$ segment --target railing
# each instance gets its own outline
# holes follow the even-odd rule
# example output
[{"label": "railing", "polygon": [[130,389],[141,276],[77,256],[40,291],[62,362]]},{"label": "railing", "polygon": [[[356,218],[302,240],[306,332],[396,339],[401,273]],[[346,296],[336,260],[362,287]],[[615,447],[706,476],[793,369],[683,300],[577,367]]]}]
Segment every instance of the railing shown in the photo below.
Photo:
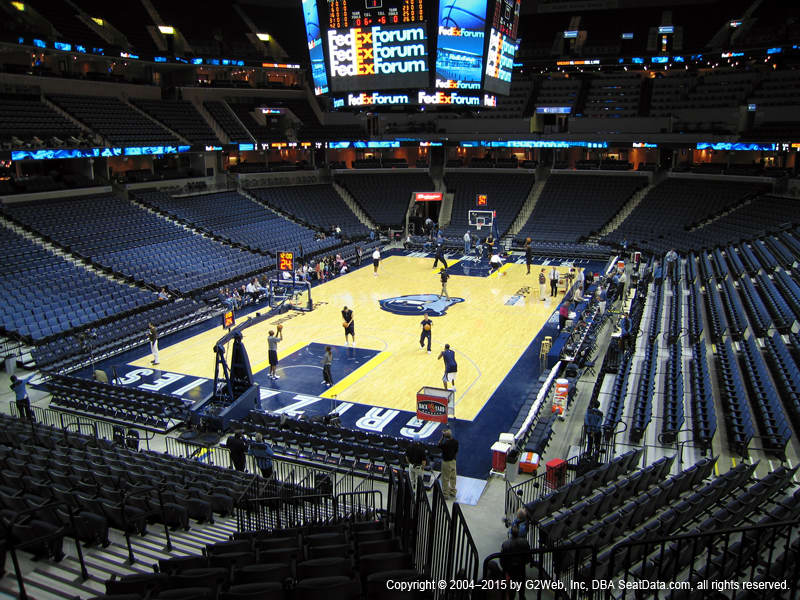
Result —
[{"label": "railing", "polygon": [[[133,427],[116,426],[106,421],[74,415],[51,409],[32,406],[30,408],[36,423],[59,428],[65,431],[72,431],[84,435],[88,435],[97,439],[103,439],[112,441],[119,437],[115,435],[115,426],[124,435],[127,430],[137,431],[140,441],[144,441],[149,451],[149,442],[156,434],[146,432]],[[22,418],[14,401],[9,401],[9,413],[13,416]]]},{"label": "railing", "polygon": [[[430,580],[447,581],[453,579],[477,581],[479,558],[477,549],[459,505],[454,502],[452,512],[449,511],[439,482],[435,482],[430,498],[422,485],[416,485],[417,495],[412,494],[412,486],[407,472],[390,473],[390,481],[388,507],[390,522],[405,549],[410,552],[415,569]],[[434,598],[469,597],[469,590],[436,590]]]},{"label": "railing", "polygon": [[[554,491],[548,482],[546,471],[515,485],[511,485],[506,481],[505,515],[507,520],[513,520],[517,510],[524,505],[538,500],[548,495]],[[565,476],[559,485],[566,485],[572,482],[577,476],[577,467],[580,457],[572,457],[567,460]]]},{"label": "railing", "polygon": [[24,577],[20,568],[19,561],[16,550],[18,546],[30,547],[62,537],[73,537],[75,544],[76,552],[80,566],[81,578],[85,582],[89,577],[80,542],[77,536],[73,508],[66,502],[52,501],[33,508],[15,513],[12,521],[2,520],[4,529],[12,531],[14,524],[24,517],[59,507],[66,507],[69,523],[69,531],[65,531],[63,527],[54,533],[47,534],[31,539],[26,539],[19,543],[15,543],[13,534],[5,537],[3,544],[3,550],[8,550],[11,556],[19,592],[18,599],[27,600],[28,596],[24,584]]},{"label": "railing", "polygon": [[[344,471],[301,459],[289,459],[275,456],[272,460],[273,466],[273,478],[281,482],[302,486],[313,487],[312,483],[324,476],[331,480],[331,491],[337,494],[355,491],[354,470]],[[229,449],[218,446],[208,447],[171,437],[165,437],[167,455],[195,460],[209,464],[228,468],[232,466]],[[250,473],[259,473],[255,458],[248,454],[246,458],[246,471]]]},{"label": "railing", "polygon": [[634,596],[638,600],[676,600],[689,597],[709,600],[724,597],[734,600],[742,598],[765,600],[777,598],[797,598],[800,591],[800,551],[797,540],[800,533],[800,519],[701,533],[679,535],[642,541],[617,543],[608,553],[599,553],[596,546],[570,545],[511,553],[499,552],[486,557],[483,562],[483,576],[487,589],[509,589],[510,581],[524,586],[527,578],[506,578],[498,562],[514,557],[524,557],[529,578],[537,580],[533,596],[536,600],[555,598],[574,600],[617,600]]}]

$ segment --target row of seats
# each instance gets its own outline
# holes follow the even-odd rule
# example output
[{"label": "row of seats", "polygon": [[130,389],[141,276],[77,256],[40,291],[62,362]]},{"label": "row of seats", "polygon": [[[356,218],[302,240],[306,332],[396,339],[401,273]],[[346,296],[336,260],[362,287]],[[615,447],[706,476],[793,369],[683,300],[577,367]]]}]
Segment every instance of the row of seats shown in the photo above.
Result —
[{"label": "row of seats", "polygon": [[792,433],[781,405],[777,391],[769,375],[763,358],[752,336],[746,336],[741,344],[744,368],[744,374],[748,383],[748,392],[750,403],[754,410],[755,419],[761,432],[761,439],[765,450],[783,455]]},{"label": "row of seats", "polygon": [[[746,563],[759,561],[773,552],[780,543],[780,535],[774,535],[777,529],[763,536],[756,531],[743,534],[737,541],[723,540],[711,547],[704,546],[701,551],[707,560],[696,571],[687,573],[685,569],[697,555],[697,550],[688,551],[685,544],[673,543],[654,551],[645,559],[637,562],[631,573],[635,576],[641,576],[648,572],[656,572],[670,580],[678,580],[683,575],[692,575],[687,580],[695,582],[712,579],[736,578],[736,574]],[[753,523],[757,525],[773,524],[796,519],[800,511],[797,501],[800,497],[800,492],[791,493],[792,476],[796,470],[781,466],[727,501],[690,531],[695,534],[711,533]]]},{"label": "row of seats", "polygon": [[146,117],[115,96],[83,96],[64,94],[48,96],[50,100],[76,119],[104,137],[111,143],[117,145],[178,145],[179,140],[156,122]]},{"label": "row of seats", "polygon": [[661,487],[660,483],[669,475],[675,456],[660,458],[655,462],[632,473],[603,488],[584,500],[566,506],[562,510],[539,523],[540,539],[544,545],[551,546],[558,545],[560,540],[572,536],[595,520],[615,511],[629,500],[635,501],[648,497],[648,492],[655,486],[662,493],[670,489],[678,495],[709,475],[716,459],[705,459],[672,478]]},{"label": "row of seats", "polygon": [[253,141],[249,134],[224,101],[209,101],[202,102],[204,107],[229,138],[231,143],[237,144],[242,143],[252,143]]},{"label": "row of seats", "polygon": [[116,282],[56,255],[17,233],[5,228],[0,228],[0,243],[3,247],[4,260],[0,268],[0,283],[4,290],[0,302],[1,326],[5,333],[38,342],[125,312],[138,309],[157,300],[153,292]]},{"label": "row of seats", "polygon": [[[281,422],[257,411],[252,411],[247,421],[239,422],[237,426],[250,435],[261,434],[277,454],[293,458],[315,461],[332,466],[351,468],[381,478],[388,477],[389,470],[402,470],[405,465],[405,452],[408,442],[389,436],[369,435],[361,431],[291,419]],[[426,450],[429,456],[429,467],[424,475],[426,482],[434,477],[432,472],[440,469],[441,454],[437,446],[427,445]]]},{"label": "row of seats", "polygon": [[92,323],[90,330],[67,335],[63,334],[35,347],[33,357],[38,367],[55,368],[59,364],[85,356],[92,351],[96,357],[121,347],[138,345],[146,340],[148,323],[157,323],[161,333],[180,328],[203,318],[207,310],[199,303],[189,299],[170,301],[162,301],[150,307],[127,314],[109,314],[102,321]]},{"label": "row of seats", "polygon": [[780,392],[779,396],[790,420],[796,428],[800,425],[800,370],[798,366],[780,335],[776,332],[771,336],[764,338],[767,361],[776,384]]},{"label": "row of seats", "polygon": [[597,489],[605,486],[614,481],[620,476],[629,472],[640,462],[643,450],[631,450],[614,458],[611,462],[603,464],[576,478],[571,482],[534,501],[526,503],[525,508],[530,521],[539,522],[546,516],[560,509],[586,497]]},{"label": "row of seats", "polygon": [[46,386],[52,396],[50,403],[52,407],[65,412],[72,412],[96,416],[102,420],[130,425],[164,433],[187,418],[188,408],[181,399],[174,396],[135,388],[103,383],[66,375],[52,374]]},{"label": "row of seats", "polygon": [[692,414],[694,439],[703,449],[709,449],[716,432],[717,424],[712,385],[707,361],[705,343],[704,341],[696,341],[692,346],[692,355],[693,359],[689,364],[692,405]]},{"label": "row of seats", "polygon": [[191,144],[206,145],[219,145],[220,141],[195,107],[192,102],[181,100],[165,100],[133,99],[132,103],[158,121],[187,139]]},{"label": "row of seats", "polygon": [[730,340],[725,340],[717,345],[717,368],[720,399],[724,410],[728,436],[728,443],[731,450],[742,455],[747,454],[747,448],[755,433],[751,415],[748,405],[740,369],[733,351]]},{"label": "row of seats", "polygon": [[642,176],[614,176],[579,174],[551,174],[547,180],[534,209],[527,221],[517,235],[518,238],[530,238],[534,240],[559,240],[575,242],[600,230],[623,206],[634,193],[647,185],[648,179]]},{"label": "row of seats", "polygon": [[316,240],[314,231],[280,216],[237,192],[222,192],[189,196],[173,197],[161,192],[137,192],[137,199],[164,212],[175,218],[219,236],[233,243],[240,244],[253,251],[276,253],[283,250],[292,250],[300,255],[299,248],[309,255],[332,247],[340,243],[335,239]]},{"label": "row of seats", "polygon": [[[13,523],[20,523],[15,513],[39,507],[25,527],[6,532],[17,547],[43,557],[50,556],[58,560],[64,555],[60,549],[62,537],[73,537],[85,543],[107,545],[109,526],[129,535],[146,535],[148,524],[161,523],[173,527],[189,528],[189,519],[213,522],[213,514],[227,515],[233,510],[234,503],[252,482],[252,476],[200,463],[150,452],[138,452],[101,440],[19,420],[8,416],[0,416],[0,457],[1,469],[0,498],[5,516]],[[41,534],[49,537],[45,548],[39,543],[26,545],[26,540],[36,540]],[[74,521],[69,521],[67,505],[73,509]]]},{"label": "row of seats", "polygon": [[662,252],[670,248],[687,249],[708,244],[708,238],[703,227],[695,231],[687,231],[688,227],[699,224],[709,218],[737,206],[766,190],[766,185],[758,183],[732,182],[698,179],[667,178],[653,187],[619,226],[604,238],[607,242],[620,243],[625,240],[632,246]]},{"label": "row of seats", "polygon": [[[666,536],[696,519],[722,498],[739,489],[749,480],[756,466],[741,463],[729,471],[713,479],[702,487],[683,497],[677,495],[665,497],[660,491],[648,501],[645,511],[637,513],[638,519],[635,523],[630,520],[631,513],[609,515],[592,530],[587,531],[580,539],[573,538],[569,541],[584,544],[592,544],[605,549],[601,551],[594,566],[594,574],[590,576],[588,568],[578,575],[588,578],[612,576],[617,573],[610,571],[614,558],[615,571],[625,568],[625,564],[635,564],[646,550],[646,545],[625,548],[624,563],[619,560],[623,557],[614,556],[614,546],[608,547],[612,543],[623,544],[643,541],[649,538],[658,538]],[[626,533],[632,529],[633,533]]]},{"label": "row of seats", "polygon": [[355,239],[368,235],[369,231],[349,208],[330,184],[316,184],[301,186],[260,188],[247,190],[260,201],[278,210],[309,224],[325,231],[330,231],[332,227],[338,226],[342,231],[343,235],[350,239]]},{"label": "row of seats", "polygon": [[410,202],[412,193],[422,191],[434,191],[434,184],[428,173],[382,173],[378,175],[372,174],[353,174],[341,175],[336,178],[336,182],[346,189],[365,212],[377,225],[386,227],[401,228]]},{"label": "row of seats", "polygon": [[197,235],[178,225],[145,210],[117,196],[101,195],[97,196],[54,200],[33,204],[10,205],[4,208],[6,212],[47,239],[88,260],[128,277],[131,281],[166,287],[186,293],[266,270],[268,265],[266,257]]},{"label": "row of seats", "polygon": [[386,598],[386,580],[415,581],[421,576],[411,568],[410,556],[402,550],[400,542],[380,520],[345,524],[322,525],[276,529],[268,532],[244,532],[236,535],[234,540],[206,546],[202,555],[191,555],[179,558],[159,560],[152,574],[139,574],[106,580],[106,596],[127,594],[132,598],[177,598],[181,592],[189,597],[225,600],[279,599],[293,597],[299,600],[308,600],[325,597],[331,600],[345,600],[361,598],[364,590],[370,598]]}]

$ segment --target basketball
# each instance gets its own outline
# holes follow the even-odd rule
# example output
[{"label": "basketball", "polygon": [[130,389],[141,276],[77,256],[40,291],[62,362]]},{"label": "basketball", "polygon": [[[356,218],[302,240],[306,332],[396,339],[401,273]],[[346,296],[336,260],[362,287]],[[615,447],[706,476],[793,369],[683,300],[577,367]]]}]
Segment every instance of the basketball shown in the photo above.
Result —
[{"label": "basketball", "polygon": [[346,323],[348,322],[344,321],[342,323],[343,327],[345,327],[346,328],[348,324]]},{"label": "basketball", "polygon": [[276,328],[278,332],[282,331],[283,327],[283,325],[282,324],[278,324]]},{"label": "basketball", "polygon": [[426,331],[430,331],[431,329],[431,325],[429,324],[425,324],[424,326],[424,330]]}]

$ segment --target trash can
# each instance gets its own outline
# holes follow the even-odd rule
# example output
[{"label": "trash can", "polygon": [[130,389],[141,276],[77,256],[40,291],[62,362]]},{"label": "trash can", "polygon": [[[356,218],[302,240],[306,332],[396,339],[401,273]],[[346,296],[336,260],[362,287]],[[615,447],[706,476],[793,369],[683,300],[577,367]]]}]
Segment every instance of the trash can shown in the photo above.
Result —
[{"label": "trash can", "polygon": [[16,368],[16,357],[13,355],[7,355],[4,360],[5,366],[5,370],[8,375],[14,375]]},{"label": "trash can", "polygon": [[565,484],[567,463],[561,459],[555,458],[546,463],[546,475],[545,482],[547,487],[551,489],[556,489]]}]

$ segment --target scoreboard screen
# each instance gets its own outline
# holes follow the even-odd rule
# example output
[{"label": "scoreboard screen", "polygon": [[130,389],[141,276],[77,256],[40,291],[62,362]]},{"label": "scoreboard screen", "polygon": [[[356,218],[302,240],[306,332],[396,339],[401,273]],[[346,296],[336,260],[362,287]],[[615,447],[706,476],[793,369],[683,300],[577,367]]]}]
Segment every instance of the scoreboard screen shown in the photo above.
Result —
[{"label": "scoreboard screen", "polygon": [[372,106],[431,105],[473,107],[496,107],[496,94],[509,95],[514,61],[518,47],[518,30],[521,0],[294,0],[303,5],[314,93],[329,96],[332,109]]},{"label": "scoreboard screen", "polygon": [[486,68],[486,75],[484,86],[486,90],[506,95],[510,93],[511,80],[514,60],[518,47],[518,43],[493,28],[490,32]]},{"label": "scoreboard screen", "polygon": [[316,0],[302,0],[302,4],[307,36],[307,44],[310,57],[312,78],[314,83],[315,95],[326,94],[329,90],[323,47],[321,30],[317,4]]},{"label": "scoreboard screen", "polygon": [[482,76],[485,22],[487,7],[487,0],[440,0],[438,26],[435,87],[442,89],[480,89]]},{"label": "scoreboard screen", "polygon": [[345,91],[357,89],[382,89],[416,87],[426,87],[429,80],[427,34],[424,24],[412,25],[376,26],[329,30],[327,38],[331,91]]},{"label": "scoreboard screen", "polygon": [[373,25],[383,25],[417,23],[425,20],[425,12],[424,3],[428,0],[327,0],[329,21],[329,29],[340,29],[354,27],[365,27]]},{"label": "scoreboard screen", "polygon": [[502,34],[514,40],[518,39],[518,27],[520,12],[520,6],[521,0],[496,0],[495,9],[492,23],[492,27]]}]

